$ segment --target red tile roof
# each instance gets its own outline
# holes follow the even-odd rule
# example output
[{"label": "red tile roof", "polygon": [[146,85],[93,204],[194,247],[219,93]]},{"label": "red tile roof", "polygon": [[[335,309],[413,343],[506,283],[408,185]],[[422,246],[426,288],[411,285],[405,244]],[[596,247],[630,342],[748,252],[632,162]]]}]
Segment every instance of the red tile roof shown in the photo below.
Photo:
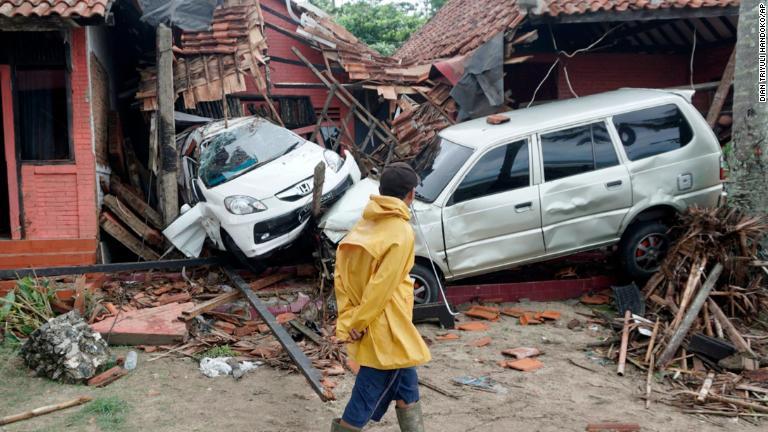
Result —
[{"label": "red tile roof", "polygon": [[15,17],[19,16],[28,17],[32,16],[43,17],[55,15],[63,17],[102,17],[105,15],[109,5],[114,0],[0,0],[0,15],[8,17]]},{"label": "red tile roof", "polygon": [[501,31],[518,25],[524,18],[524,14],[518,6],[516,0],[449,0],[437,13],[434,17],[417,32],[411,36],[394,56],[409,62],[417,62],[450,57],[472,51]]},{"label": "red tile roof", "polygon": [[740,0],[545,0],[545,4],[542,10],[539,14],[544,15],[557,16],[562,14],[571,15],[594,12],[607,11],[614,11],[619,12],[627,10],[649,10],[675,8],[727,7],[730,6],[739,6]]},{"label": "red tile roof", "polygon": [[[449,0],[425,26],[411,36],[394,55],[406,62],[421,62],[463,54],[473,50],[487,41],[500,31],[517,26],[524,18],[526,13],[516,0]],[[740,0],[539,0],[540,6],[529,13],[552,16],[565,15],[572,15],[602,11],[649,10],[675,8],[729,7],[739,5]]]}]

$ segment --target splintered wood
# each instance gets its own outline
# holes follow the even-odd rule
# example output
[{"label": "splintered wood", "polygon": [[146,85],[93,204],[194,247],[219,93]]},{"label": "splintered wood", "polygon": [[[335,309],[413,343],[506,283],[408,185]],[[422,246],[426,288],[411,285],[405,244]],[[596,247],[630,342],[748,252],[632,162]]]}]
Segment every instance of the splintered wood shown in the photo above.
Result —
[{"label": "splintered wood", "polygon": [[[651,337],[641,337],[637,331],[632,331],[626,360],[644,369],[665,371],[668,381],[681,390],[660,400],[681,407],[687,412],[729,416],[744,416],[768,412],[768,369],[759,367],[767,365],[768,341],[766,315],[768,296],[762,267],[749,264],[758,261],[758,245],[768,229],[765,218],[747,216],[728,208],[710,209],[692,208],[683,215],[676,227],[671,230],[671,238],[676,239],[660,269],[646,284],[643,291],[648,311],[645,318],[656,323],[651,334],[649,324],[623,325],[624,331],[645,325]],[[649,371],[645,398],[651,399],[651,376]]]}]

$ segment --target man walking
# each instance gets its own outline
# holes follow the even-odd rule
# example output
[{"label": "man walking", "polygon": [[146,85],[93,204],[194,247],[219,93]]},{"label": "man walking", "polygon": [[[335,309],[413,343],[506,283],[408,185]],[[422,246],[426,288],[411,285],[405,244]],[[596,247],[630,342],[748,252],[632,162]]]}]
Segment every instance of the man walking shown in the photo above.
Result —
[{"label": "man walking", "polygon": [[409,222],[409,206],[413,200],[419,178],[413,169],[406,163],[395,163],[385,167],[380,180],[379,195],[372,195],[361,219],[340,244],[336,255],[335,286],[338,314],[336,334],[340,340],[349,342],[348,351],[351,358],[361,365],[350,399],[341,418],[333,421],[331,431],[356,431],[362,429],[370,420],[380,421],[392,401],[396,401],[396,412],[401,432],[423,432],[424,428],[419,398],[418,379],[415,367],[426,363],[431,359],[429,350],[412,322],[413,306],[413,282],[409,275],[414,262],[414,234]]}]

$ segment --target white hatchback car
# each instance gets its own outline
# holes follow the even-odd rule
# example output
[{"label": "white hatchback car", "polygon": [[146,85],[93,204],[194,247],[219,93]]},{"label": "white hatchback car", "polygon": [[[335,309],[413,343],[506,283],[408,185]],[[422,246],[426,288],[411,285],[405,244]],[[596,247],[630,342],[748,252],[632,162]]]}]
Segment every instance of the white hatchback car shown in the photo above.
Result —
[{"label": "white hatchback car", "polygon": [[[670,242],[666,234],[675,214],[691,206],[716,206],[722,194],[721,149],[713,132],[689,100],[694,92],[669,92],[657,90],[628,89],[545,104],[502,114],[509,121],[494,126],[482,118],[458,124],[441,131],[436,141],[411,163],[422,178],[413,207],[417,262],[411,274],[416,281],[416,302],[437,301],[437,279],[455,280],[615,244],[628,274],[641,280],[656,271]],[[337,243],[358,219],[370,193],[376,193],[377,182],[366,179],[354,187],[327,213],[320,224],[328,238]]]},{"label": "white hatchback car", "polygon": [[179,136],[181,163],[184,174],[180,179],[186,205],[182,210],[182,215],[163,232],[174,245],[188,256],[199,256],[206,235],[219,250],[227,250],[240,259],[266,256],[277,249],[287,246],[295,240],[305,228],[310,218],[315,166],[322,161],[326,166],[322,198],[323,205],[329,205],[360,179],[360,171],[353,157],[347,151],[344,158],[260,117],[245,117],[211,123]]}]

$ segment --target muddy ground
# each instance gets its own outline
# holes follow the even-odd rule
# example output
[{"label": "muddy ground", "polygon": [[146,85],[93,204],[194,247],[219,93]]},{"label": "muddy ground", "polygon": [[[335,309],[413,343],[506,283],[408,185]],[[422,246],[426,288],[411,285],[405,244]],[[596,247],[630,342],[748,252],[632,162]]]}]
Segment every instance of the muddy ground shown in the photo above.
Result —
[{"label": "muddy ground", "polygon": [[[616,376],[614,364],[603,364],[589,357],[582,347],[607,335],[605,330],[568,330],[566,323],[588,309],[573,302],[514,304],[537,310],[549,309],[563,312],[562,318],[554,324],[535,326],[519,326],[516,319],[504,317],[486,332],[462,332],[459,340],[434,342],[431,347],[434,361],[419,370],[422,377],[460,396],[457,400],[421,387],[427,430],[445,432],[482,431],[583,431],[589,422],[615,421],[640,423],[643,431],[766,431],[768,423],[755,425],[737,419],[690,416],[664,404],[654,403],[648,411],[640,397],[644,392],[645,374],[629,364],[626,377]],[[196,363],[190,359],[164,359],[148,361],[154,354],[139,353],[139,366],[132,374],[102,389],[59,384],[44,379],[30,377],[18,358],[6,351],[0,357],[0,417],[83,395],[98,397],[118,396],[129,409],[121,427],[101,428],[95,418],[76,416],[78,407],[0,428],[1,431],[84,431],[115,430],[138,431],[327,431],[332,418],[340,414],[351,391],[354,380],[352,373],[336,378],[338,402],[323,403],[313,394],[300,375],[262,367],[236,382],[230,377],[206,378],[198,372]],[[496,365],[501,349],[532,345],[542,350],[543,369],[527,373],[501,369]],[[451,385],[451,378],[464,375],[490,376],[504,387],[504,393],[489,393]],[[396,419],[392,408],[382,421],[367,428],[372,431],[398,431]],[[432,341],[442,331],[437,325],[423,324],[418,327]],[[469,347],[469,342],[487,335],[494,339],[490,345],[480,348]],[[570,359],[592,370],[576,367]],[[655,388],[668,390],[658,383]]]}]

